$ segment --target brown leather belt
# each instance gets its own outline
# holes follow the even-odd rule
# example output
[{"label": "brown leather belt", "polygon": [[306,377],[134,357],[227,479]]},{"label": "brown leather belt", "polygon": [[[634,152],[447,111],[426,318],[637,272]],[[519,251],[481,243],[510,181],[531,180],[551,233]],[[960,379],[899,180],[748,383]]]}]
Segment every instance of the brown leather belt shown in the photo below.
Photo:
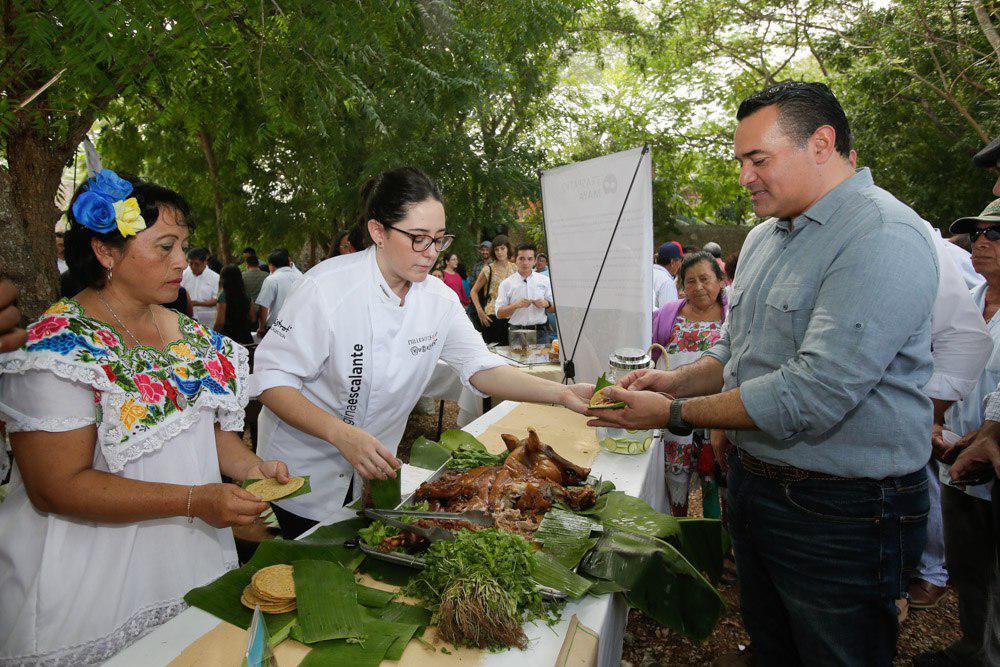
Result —
[{"label": "brown leather belt", "polygon": [[832,481],[852,481],[851,479],[802,469],[792,466],[771,464],[758,459],[741,449],[737,448],[737,453],[743,468],[752,474],[781,483],[800,481],[810,479]]}]

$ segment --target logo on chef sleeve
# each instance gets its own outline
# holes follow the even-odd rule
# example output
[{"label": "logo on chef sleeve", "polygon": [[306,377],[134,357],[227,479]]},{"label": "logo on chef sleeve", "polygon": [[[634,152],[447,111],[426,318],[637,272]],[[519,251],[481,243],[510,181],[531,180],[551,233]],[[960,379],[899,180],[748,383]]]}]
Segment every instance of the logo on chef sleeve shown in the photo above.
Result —
[{"label": "logo on chef sleeve", "polygon": [[286,337],[292,331],[292,324],[287,324],[280,319],[276,319],[269,329],[282,339],[288,338]]},{"label": "logo on chef sleeve", "polygon": [[426,352],[436,347],[438,340],[438,334],[436,331],[428,335],[408,340],[407,343],[410,347],[410,351],[413,356],[417,356]]},{"label": "logo on chef sleeve", "polygon": [[362,386],[364,366],[364,346],[361,344],[355,344],[350,355],[350,370],[347,379],[349,390],[343,416],[343,421],[350,425],[355,425],[358,408],[358,399]]}]

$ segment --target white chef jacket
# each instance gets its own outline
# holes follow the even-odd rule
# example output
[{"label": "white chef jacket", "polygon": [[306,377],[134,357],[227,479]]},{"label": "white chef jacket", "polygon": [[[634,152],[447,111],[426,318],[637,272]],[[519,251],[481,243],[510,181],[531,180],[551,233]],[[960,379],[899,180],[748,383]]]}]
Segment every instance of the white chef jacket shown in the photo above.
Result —
[{"label": "white chef jacket", "polygon": [[[185,288],[191,300],[202,301],[216,299],[220,293],[219,274],[207,267],[203,270],[201,274],[196,276],[188,265],[184,270],[182,277],[181,286]],[[217,312],[216,307],[194,306],[193,310],[194,318],[207,328],[213,329]]]},{"label": "white chef jacket", "polygon": [[[477,372],[506,364],[503,359],[489,352],[464,311],[455,292],[434,276],[411,286],[402,305],[376,265],[374,248],[325,260],[305,274],[285,302],[280,315],[256,351],[251,387],[254,396],[271,387],[288,386],[298,389],[314,404],[377,438],[388,449],[395,453],[411,412],[428,383],[439,358],[450,365],[469,389],[482,397],[469,380]],[[260,416],[258,452],[263,458],[284,460],[293,475],[311,475],[311,493],[277,503],[288,511],[313,520],[322,520],[343,506],[354,469],[335,446],[289,426],[265,407]]]},{"label": "white chef jacket", "polygon": [[653,310],[655,311],[667,303],[678,299],[679,297],[675,279],[665,267],[654,263],[652,274],[653,296]]},{"label": "white chef jacket", "polygon": [[278,268],[264,279],[256,301],[257,305],[268,309],[267,327],[273,326],[288,296],[303,274],[295,268],[290,266]]},{"label": "white chef jacket", "polygon": [[[535,300],[543,298],[551,305],[553,301],[550,279],[546,276],[534,271],[527,278],[515,273],[503,280],[498,287],[498,295],[496,301],[496,308],[505,307],[521,299]],[[509,318],[509,325],[532,325],[545,324],[547,320],[546,309],[531,304],[523,308],[517,309]]]},{"label": "white chef jacket", "polygon": [[943,238],[938,230],[928,226],[937,251],[939,268],[939,285],[931,316],[931,339],[934,370],[932,377],[923,390],[927,396],[941,400],[957,401],[965,398],[977,385],[993,349],[993,342],[982,315],[967,287],[960,268],[953,259],[951,247],[961,250]]}]

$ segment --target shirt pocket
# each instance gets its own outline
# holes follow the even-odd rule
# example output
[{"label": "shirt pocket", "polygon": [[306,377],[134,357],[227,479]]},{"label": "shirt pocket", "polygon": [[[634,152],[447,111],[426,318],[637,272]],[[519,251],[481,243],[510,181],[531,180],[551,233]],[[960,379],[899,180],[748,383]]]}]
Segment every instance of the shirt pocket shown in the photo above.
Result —
[{"label": "shirt pocket", "polygon": [[765,300],[764,318],[760,350],[786,358],[796,355],[802,343],[809,324],[817,295],[815,286],[808,283],[780,283],[772,286]]}]

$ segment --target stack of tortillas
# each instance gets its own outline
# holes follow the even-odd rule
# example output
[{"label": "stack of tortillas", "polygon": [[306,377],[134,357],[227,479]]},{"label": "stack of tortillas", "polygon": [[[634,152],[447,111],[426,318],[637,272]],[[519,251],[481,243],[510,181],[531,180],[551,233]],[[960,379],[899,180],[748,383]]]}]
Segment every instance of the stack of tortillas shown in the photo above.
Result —
[{"label": "stack of tortillas", "polygon": [[293,575],[293,569],[291,565],[280,564],[263,568],[254,574],[249,585],[244,590],[241,597],[241,603],[251,609],[258,605],[263,613],[283,613],[296,609],[296,599]]},{"label": "stack of tortillas", "polygon": [[275,479],[271,478],[262,479],[254,482],[246,486],[246,490],[257,496],[263,501],[267,502],[279,499],[289,495],[299,490],[303,485],[305,481],[305,477],[290,477],[287,484],[282,484]]}]

